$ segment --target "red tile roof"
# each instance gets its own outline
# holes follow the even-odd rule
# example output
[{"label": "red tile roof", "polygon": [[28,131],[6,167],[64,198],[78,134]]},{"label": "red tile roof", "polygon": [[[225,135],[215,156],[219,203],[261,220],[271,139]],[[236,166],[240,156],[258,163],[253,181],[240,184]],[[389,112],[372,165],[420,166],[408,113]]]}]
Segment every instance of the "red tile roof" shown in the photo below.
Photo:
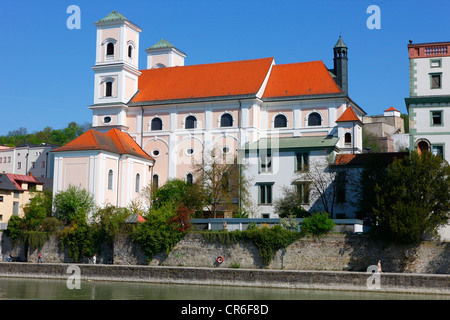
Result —
[{"label": "red tile roof", "polygon": [[278,65],[274,65],[264,93],[263,98],[283,97],[287,97],[309,95],[314,95],[340,93],[342,92],[333,79],[322,61],[314,61],[310,62],[297,63]]},{"label": "red tile roof", "polygon": [[350,105],[336,121],[337,122],[358,121],[361,122],[361,121],[351,106]]},{"label": "red tile roof", "polygon": [[8,178],[18,190],[22,191],[24,190],[19,182],[24,182],[36,184],[43,184],[42,182],[38,182],[32,175],[26,175],[14,174],[6,173],[6,175]]},{"label": "red tile roof", "polygon": [[228,62],[164,68],[155,69],[141,70],[142,74],[139,77],[139,91],[132,100],[132,102],[142,102],[147,101],[152,102],[170,100],[201,98],[238,96],[247,95],[251,95],[255,96],[260,89],[269,70],[273,62],[273,58],[258,59]]},{"label": "red tile roof", "polygon": [[387,165],[393,162],[395,158],[401,159],[410,155],[408,152],[393,152],[391,153],[374,153],[352,154],[338,154],[335,161],[334,165],[349,166],[361,166],[372,158],[375,161],[383,163]]},{"label": "red tile roof", "polygon": [[127,134],[117,129],[112,129],[106,133],[99,132],[92,129],[87,131],[75,139],[63,146],[52,151],[55,152],[89,150],[100,150],[107,151],[118,154],[128,154],[143,158],[150,160],[154,160]]},{"label": "red tile roof", "polygon": [[389,108],[383,111],[386,111],[384,112],[389,111],[395,111],[400,112],[400,111],[393,107],[391,107]]}]

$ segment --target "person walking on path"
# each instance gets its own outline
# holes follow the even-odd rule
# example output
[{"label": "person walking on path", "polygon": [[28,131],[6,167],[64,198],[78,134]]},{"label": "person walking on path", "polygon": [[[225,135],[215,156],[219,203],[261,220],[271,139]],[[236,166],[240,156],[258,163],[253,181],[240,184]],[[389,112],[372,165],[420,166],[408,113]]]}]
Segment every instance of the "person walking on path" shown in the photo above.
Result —
[{"label": "person walking on path", "polygon": [[95,266],[96,262],[96,254],[94,254],[93,259],[93,263]]},{"label": "person walking on path", "polygon": [[42,256],[40,251],[39,253],[37,263],[42,263]]}]

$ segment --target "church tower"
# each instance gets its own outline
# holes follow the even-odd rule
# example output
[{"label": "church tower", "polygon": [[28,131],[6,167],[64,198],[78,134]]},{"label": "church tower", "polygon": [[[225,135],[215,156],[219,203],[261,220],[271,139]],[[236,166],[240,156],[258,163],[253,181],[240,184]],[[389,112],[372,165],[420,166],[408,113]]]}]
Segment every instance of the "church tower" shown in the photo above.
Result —
[{"label": "church tower", "polygon": [[96,52],[96,59],[95,64],[92,68],[95,74],[94,104],[90,107],[93,111],[93,127],[98,130],[103,128],[105,132],[113,127],[118,128],[122,130],[126,130],[125,123],[126,104],[138,90],[138,78],[141,73],[139,70],[139,35],[142,30],[118,12],[113,11],[108,15],[95,23],[97,29]]},{"label": "church tower", "polygon": [[335,80],[337,84],[341,89],[344,93],[348,95],[348,49],[340,36],[338,41],[333,49],[334,53],[334,68]]}]

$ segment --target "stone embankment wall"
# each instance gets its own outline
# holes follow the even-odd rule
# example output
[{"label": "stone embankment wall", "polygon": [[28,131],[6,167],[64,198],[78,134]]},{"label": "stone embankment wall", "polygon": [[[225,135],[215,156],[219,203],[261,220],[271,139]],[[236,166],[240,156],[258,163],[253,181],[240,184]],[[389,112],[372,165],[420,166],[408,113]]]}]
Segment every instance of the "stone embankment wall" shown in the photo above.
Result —
[{"label": "stone embankment wall", "polygon": [[[181,284],[201,284],[227,286],[239,286],[262,287],[319,289],[396,292],[450,294],[450,276],[444,275],[411,274],[405,273],[381,273],[377,288],[368,288],[368,282],[371,276],[364,272],[322,271],[282,270],[254,269],[210,268],[169,267],[108,265],[78,264],[80,280],[117,281]],[[42,264],[30,263],[10,263],[0,262],[0,277],[35,278],[69,280],[73,273],[68,264],[46,263]]]},{"label": "stone embankment wall", "polygon": [[[257,247],[252,242],[243,242],[226,245],[205,241],[202,235],[197,233],[192,233],[185,236],[169,254],[164,253],[154,256],[149,266],[200,267],[260,269],[309,270],[346,271],[366,271],[370,265],[376,265],[380,259],[384,272],[394,272],[450,274],[450,242],[424,242],[419,245],[412,246],[404,245],[395,245],[372,241],[363,235],[349,235],[337,234],[328,236],[318,240],[310,238],[304,238],[285,248],[278,251],[274,256],[270,265],[264,267]],[[57,238],[52,236],[39,250],[26,249],[23,243],[13,244],[5,234],[1,235],[0,252],[3,262],[9,254],[21,261],[36,262],[40,250],[45,263],[58,263],[73,262],[68,256],[66,251],[62,249]],[[131,265],[148,265],[147,260],[138,246],[125,237],[119,237],[112,246],[105,245],[102,250],[97,256],[97,263],[102,264]],[[219,256],[223,257],[223,263],[219,264],[215,259]],[[81,263],[89,263],[91,259],[84,259]]]}]

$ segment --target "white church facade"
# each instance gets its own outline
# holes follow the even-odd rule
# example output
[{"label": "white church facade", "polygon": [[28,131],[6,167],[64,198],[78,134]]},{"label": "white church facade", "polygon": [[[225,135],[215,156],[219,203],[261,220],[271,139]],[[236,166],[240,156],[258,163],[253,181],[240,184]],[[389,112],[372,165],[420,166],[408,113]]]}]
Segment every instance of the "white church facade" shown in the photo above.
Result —
[{"label": "white church facade", "polygon": [[[281,196],[282,185],[293,185],[292,177],[298,165],[298,154],[304,154],[303,162],[318,157],[327,161],[340,153],[362,153],[362,117],[367,113],[348,96],[348,48],[340,37],[333,50],[334,66],[329,70],[321,60],[277,65],[272,57],[247,60],[195,65],[185,65],[186,54],[163,39],[146,49],[147,70],[139,70],[139,35],[142,30],[118,12],[114,11],[94,24],[97,28],[96,55],[94,69],[94,103],[89,106],[93,114],[92,122],[94,130],[105,133],[114,128],[126,133],[154,160],[151,179],[153,184],[161,185],[171,178],[195,180],[193,163],[203,160],[205,152],[216,148],[225,154],[236,155],[241,151],[264,140],[279,141],[284,146],[291,146],[278,150],[270,149],[275,175],[260,170],[260,160],[252,161],[247,157],[253,202],[261,208],[260,213],[267,217],[276,217],[272,207],[273,200]],[[261,204],[261,187],[264,183],[274,185],[269,197]],[[255,150],[256,160],[260,157],[259,146]]]}]

